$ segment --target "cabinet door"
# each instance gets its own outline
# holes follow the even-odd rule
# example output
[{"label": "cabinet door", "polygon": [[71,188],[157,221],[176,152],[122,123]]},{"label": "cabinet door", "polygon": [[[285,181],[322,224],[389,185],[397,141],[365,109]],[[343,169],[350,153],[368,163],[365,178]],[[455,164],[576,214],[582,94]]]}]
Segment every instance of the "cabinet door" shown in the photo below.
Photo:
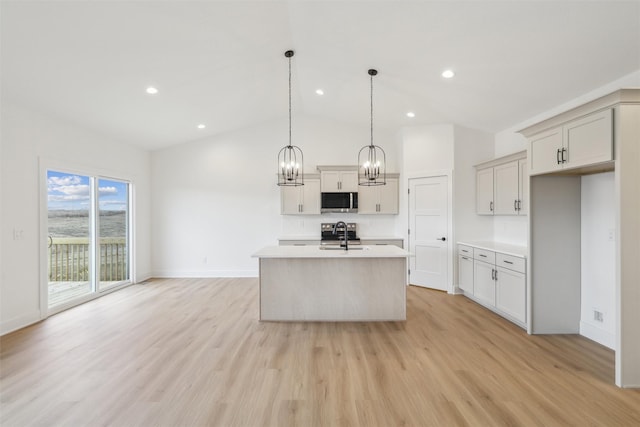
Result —
[{"label": "cabinet door", "polygon": [[491,306],[495,306],[495,284],[494,275],[495,269],[494,264],[491,264],[476,260],[474,260],[474,290],[473,295],[480,301]]},{"label": "cabinet door", "polygon": [[613,154],[612,109],[606,110],[591,114],[583,118],[571,122],[564,126],[564,139],[566,150],[564,168],[580,167],[612,160]]},{"label": "cabinet door", "polygon": [[477,214],[486,215],[493,215],[494,201],[493,197],[494,183],[493,168],[488,168],[477,171],[476,186],[476,208]]},{"label": "cabinet door", "polygon": [[545,173],[562,169],[561,158],[561,152],[563,145],[563,131],[562,127],[557,127],[533,136],[529,141],[529,148],[528,152],[529,160],[529,170],[531,175],[535,175]]},{"label": "cabinet door", "polygon": [[524,274],[506,269],[498,266],[497,270],[496,293],[496,307],[500,310],[524,324],[526,320],[526,279]]},{"label": "cabinet door", "polygon": [[301,191],[300,205],[301,205],[301,214],[320,214],[321,212],[320,179],[304,179],[304,186],[300,187]]},{"label": "cabinet door", "polygon": [[519,185],[519,176],[518,161],[513,161],[508,163],[500,165],[494,167],[494,215],[518,215]]},{"label": "cabinet door", "polygon": [[378,213],[379,197],[379,193],[378,186],[360,186],[358,190],[358,214],[374,214]]},{"label": "cabinet door", "polygon": [[529,184],[528,163],[526,159],[518,160],[519,180],[518,178],[519,188],[518,192],[519,194],[519,198],[518,211],[519,215],[527,215],[528,210],[529,188]]},{"label": "cabinet door", "polygon": [[340,180],[341,182],[339,191],[344,192],[358,192],[359,188],[358,183],[358,170],[352,171],[344,171],[340,172]]},{"label": "cabinet door", "polygon": [[321,171],[321,192],[340,192],[340,173],[337,171]]},{"label": "cabinet door", "polygon": [[281,196],[281,214],[301,214],[301,207],[300,203],[301,195],[301,189],[305,186],[280,186]]},{"label": "cabinet door", "polygon": [[458,255],[458,286],[466,293],[473,294],[474,290],[474,269],[473,260],[467,256],[463,255]]},{"label": "cabinet door", "polygon": [[[397,178],[387,178],[386,185],[375,187],[378,188],[378,213],[383,214],[399,214],[399,183]],[[360,189],[363,189],[361,185]],[[360,198],[358,200],[360,204]]]}]

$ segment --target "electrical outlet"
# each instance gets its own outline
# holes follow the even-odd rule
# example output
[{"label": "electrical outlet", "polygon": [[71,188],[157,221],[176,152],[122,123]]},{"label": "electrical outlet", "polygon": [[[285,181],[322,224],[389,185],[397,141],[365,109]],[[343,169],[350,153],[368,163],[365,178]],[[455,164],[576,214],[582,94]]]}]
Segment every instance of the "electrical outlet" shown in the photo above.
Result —
[{"label": "electrical outlet", "polygon": [[594,309],[593,314],[594,320],[598,322],[603,322],[603,313],[600,311]]},{"label": "electrical outlet", "polygon": [[609,229],[608,232],[608,241],[614,241],[615,239],[615,229]]}]

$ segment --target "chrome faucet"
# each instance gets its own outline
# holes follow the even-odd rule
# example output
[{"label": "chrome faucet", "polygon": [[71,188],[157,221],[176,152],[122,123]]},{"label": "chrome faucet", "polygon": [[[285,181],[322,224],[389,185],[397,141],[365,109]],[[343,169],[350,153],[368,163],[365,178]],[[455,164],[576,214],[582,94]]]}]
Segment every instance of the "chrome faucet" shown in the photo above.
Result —
[{"label": "chrome faucet", "polygon": [[[344,228],[344,246],[345,250],[348,250],[348,229],[347,225],[344,221],[340,221],[336,223],[335,222],[333,230],[333,234],[337,234],[337,232],[338,226],[342,225]],[[342,243],[340,245],[342,248]]]}]

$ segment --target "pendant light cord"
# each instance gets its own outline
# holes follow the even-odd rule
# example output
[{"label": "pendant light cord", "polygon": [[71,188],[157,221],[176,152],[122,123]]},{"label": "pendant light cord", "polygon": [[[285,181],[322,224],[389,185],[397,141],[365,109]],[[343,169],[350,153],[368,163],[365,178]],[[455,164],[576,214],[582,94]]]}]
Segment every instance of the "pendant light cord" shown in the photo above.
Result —
[{"label": "pendant light cord", "polygon": [[292,116],[291,99],[292,101],[291,92],[291,58],[289,55],[289,108],[289,146],[291,146],[292,136],[292,128],[291,124],[292,120]]},{"label": "pendant light cord", "polygon": [[371,74],[370,77],[370,126],[371,144],[369,145],[373,146],[373,74]]}]

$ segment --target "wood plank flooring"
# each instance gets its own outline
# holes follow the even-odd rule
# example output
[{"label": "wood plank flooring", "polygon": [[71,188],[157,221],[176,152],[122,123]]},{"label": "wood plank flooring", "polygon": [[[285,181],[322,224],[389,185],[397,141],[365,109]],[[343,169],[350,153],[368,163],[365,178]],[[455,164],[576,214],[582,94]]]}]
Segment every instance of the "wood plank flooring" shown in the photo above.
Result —
[{"label": "wood plank flooring", "polygon": [[414,287],[408,288],[407,321],[374,323],[264,323],[258,322],[258,279],[165,279],[132,286],[72,309],[0,339],[0,426],[467,426],[640,426],[640,390],[625,390],[614,387],[614,352],[579,336],[528,336],[524,331],[465,298]]}]

